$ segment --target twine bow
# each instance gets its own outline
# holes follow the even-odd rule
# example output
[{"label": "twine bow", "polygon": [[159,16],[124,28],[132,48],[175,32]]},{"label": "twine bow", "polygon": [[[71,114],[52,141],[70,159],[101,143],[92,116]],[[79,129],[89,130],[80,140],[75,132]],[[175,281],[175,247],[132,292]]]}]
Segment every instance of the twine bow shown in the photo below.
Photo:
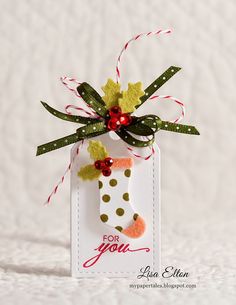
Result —
[{"label": "twine bow", "polygon": [[[75,133],[39,146],[38,146],[36,155],[40,155],[59,148],[69,145],[73,143],[104,134],[110,131],[107,127],[106,122],[109,117],[108,111],[102,98],[88,83],[84,82],[77,87],[77,91],[87,105],[94,110],[95,114],[93,117],[88,117],[65,114],[51,107],[43,101],[42,104],[45,108],[48,111],[53,115],[61,119],[85,125],[77,129]],[[132,121],[130,125],[126,126],[122,126],[119,130],[115,131],[118,136],[129,145],[136,147],[144,147],[152,145],[155,139],[155,133],[162,130],[194,135],[199,135],[198,130],[193,126],[174,123],[167,121],[162,121],[158,116],[150,114],[139,117],[132,115]],[[145,94],[140,98],[141,104],[136,106],[136,110],[139,107],[156,92],[156,91],[182,68],[171,66],[150,85],[144,90]],[[147,140],[142,140],[134,136],[143,136],[147,137]]]}]

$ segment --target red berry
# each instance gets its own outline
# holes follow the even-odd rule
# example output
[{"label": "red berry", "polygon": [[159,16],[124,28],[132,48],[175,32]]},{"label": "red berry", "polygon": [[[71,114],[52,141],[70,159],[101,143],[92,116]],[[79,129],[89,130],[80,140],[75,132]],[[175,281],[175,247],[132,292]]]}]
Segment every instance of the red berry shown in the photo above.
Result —
[{"label": "red berry", "polygon": [[114,117],[110,119],[109,119],[107,123],[107,126],[109,130],[115,131],[120,128],[120,122],[118,118]]},{"label": "red berry", "polygon": [[126,126],[130,125],[132,121],[132,117],[128,114],[122,114],[119,119],[121,124],[125,126]]},{"label": "red berry", "polygon": [[118,106],[114,106],[109,109],[109,113],[110,117],[119,117],[121,114],[121,108]]},{"label": "red berry", "polygon": [[111,169],[109,167],[105,167],[102,171],[102,173],[105,177],[106,175],[106,177],[111,175]]},{"label": "red berry", "polygon": [[106,157],[108,158],[105,158],[104,162],[107,167],[111,167],[113,163],[113,159],[110,157]]},{"label": "red berry", "polygon": [[100,160],[98,160],[94,162],[94,165],[97,170],[102,170],[105,166],[105,165],[104,161]]}]

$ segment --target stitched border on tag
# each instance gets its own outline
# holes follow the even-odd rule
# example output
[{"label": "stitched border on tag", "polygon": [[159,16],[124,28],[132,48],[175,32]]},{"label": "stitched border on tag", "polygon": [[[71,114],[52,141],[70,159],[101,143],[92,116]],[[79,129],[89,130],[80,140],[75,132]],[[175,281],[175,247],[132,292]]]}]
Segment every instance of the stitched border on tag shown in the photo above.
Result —
[{"label": "stitched border on tag", "polygon": [[[80,204],[79,185],[79,181],[78,179],[76,190],[77,195],[76,212],[77,221],[76,222],[77,226],[76,247],[77,258],[76,271],[76,277],[80,274],[92,274],[90,275],[99,274],[111,274],[109,275],[116,274],[125,274],[129,275],[133,274],[137,274],[137,271],[131,272],[133,271],[106,271],[102,272],[98,271],[85,271],[80,270],[79,244],[80,238],[80,226],[79,228],[80,220]],[[155,222],[156,210],[155,201],[157,194],[155,194],[155,158],[154,160],[155,156],[154,154],[152,157],[152,193],[153,193],[152,200],[152,227],[153,225],[152,231],[153,235],[152,242],[153,255],[152,256],[152,267],[154,271],[155,269],[155,255],[156,241]],[[160,197],[158,200],[158,209],[160,212]],[[158,183],[160,186],[160,176],[158,179]],[[72,243],[76,241],[74,237],[72,239]],[[158,166],[160,167],[160,160],[158,160]],[[159,172],[161,168],[158,168]],[[160,228],[160,224],[159,222],[159,226]],[[158,230],[160,229],[159,227]],[[159,242],[160,244],[160,239]],[[160,261],[160,256],[159,259]]]}]

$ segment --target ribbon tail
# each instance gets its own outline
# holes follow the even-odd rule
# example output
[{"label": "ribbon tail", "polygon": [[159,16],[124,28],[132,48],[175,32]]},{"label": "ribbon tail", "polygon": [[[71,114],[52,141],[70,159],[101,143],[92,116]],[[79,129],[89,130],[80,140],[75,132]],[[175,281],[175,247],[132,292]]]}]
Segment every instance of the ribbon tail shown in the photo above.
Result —
[{"label": "ribbon tail", "polygon": [[152,83],[144,90],[145,94],[140,98],[141,102],[141,104],[135,107],[137,109],[148,99],[164,84],[179,71],[182,69],[180,67],[172,66],[171,66]]},{"label": "ribbon tail", "polygon": [[98,122],[81,127],[76,130],[76,133],[72,134],[56,140],[50,142],[42,145],[38,146],[36,156],[49,152],[74,143],[82,140],[100,135],[107,132],[106,126],[105,126],[103,121],[98,121]]},{"label": "ribbon tail", "polygon": [[81,140],[83,140],[83,137],[79,136],[78,133],[75,133],[68,136],[55,140],[39,146],[37,148],[36,156],[41,155],[50,151],[52,151],[68,145],[72,144]]},{"label": "ribbon tail", "polygon": [[185,125],[181,124],[173,123],[166,121],[162,121],[162,123],[160,129],[163,130],[174,132],[186,134],[195,135],[200,135],[199,131],[193,126],[189,125]]},{"label": "ribbon tail", "polygon": [[50,106],[46,103],[41,101],[41,102],[45,109],[53,115],[63,120],[69,121],[81,124],[88,124],[94,122],[98,122],[99,120],[97,119],[86,117],[74,115],[69,115],[65,113],[59,111]]}]

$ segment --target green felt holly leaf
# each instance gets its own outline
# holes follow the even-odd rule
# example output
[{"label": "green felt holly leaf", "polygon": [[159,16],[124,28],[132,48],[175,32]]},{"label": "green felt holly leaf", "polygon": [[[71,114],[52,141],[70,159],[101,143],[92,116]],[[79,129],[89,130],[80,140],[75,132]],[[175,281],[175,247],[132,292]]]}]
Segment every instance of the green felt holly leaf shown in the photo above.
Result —
[{"label": "green felt holly leaf", "polygon": [[144,95],[144,91],[142,89],[142,83],[140,82],[136,82],[138,83],[128,83],[128,90],[122,92],[122,96],[123,97],[119,98],[118,103],[121,108],[123,113],[130,113],[135,111],[136,110],[136,106],[141,104],[140,97]]},{"label": "green felt holly leaf", "polygon": [[81,167],[79,173],[78,171],[78,175],[81,179],[86,180],[91,180],[98,179],[101,174],[101,171],[96,169],[94,166],[95,165],[90,164],[88,165],[87,165],[83,167]]},{"label": "green felt holly leaf", "polygon": [[100,160],[104,160],[108,155],[108,153],[106,149],[103,145],[101,141],[96,141],[90,140],[89,143],[88,149],[87,149],[90,154],[91,159],[93,159],[95,161]]},{"label": "green felt holly leaf", "polygon": [[111,79],[108,79],[106,85],[102,87],[102,89],[105,94],[102,98],[106,105],[107,109],[108,109],[114,106],[118,105],[118,100],[121,96],[120,89],[120,84],[115,82]]}]

